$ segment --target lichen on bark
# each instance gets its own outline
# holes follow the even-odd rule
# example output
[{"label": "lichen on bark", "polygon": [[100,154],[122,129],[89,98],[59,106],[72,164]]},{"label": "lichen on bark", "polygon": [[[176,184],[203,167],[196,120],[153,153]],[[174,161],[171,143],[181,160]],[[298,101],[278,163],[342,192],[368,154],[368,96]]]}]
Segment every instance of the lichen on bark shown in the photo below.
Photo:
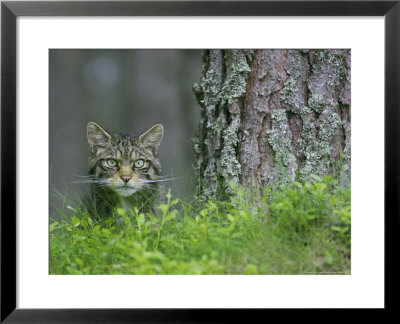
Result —
[{"label": "lichen on bark", "polygon": [[250,71],[248,60],[252,58],[250,52],[239,50],[212,50],[204,52],[203,76],[199,83],[194,85],[194,91],[202,108],[201,118],[198,135],[194,142],[198,162],[197,169],[201,180],[200,189],[209,196],[218,193],[230,192],[229,181],[238,182],[241,171],[241,166],[237,158],[237,146],[239,141],[238,134],[241,121],[241,111],[242,99],[246,91],[247,76]]},{"label": "lichen on bark", "polygon": [[225,193],[230,190],[228,185],[230,181],[239,182],[247,186],[264,187],[271,184],[274,189],[280,187],[294,180],[311,180],[311,174],[322,176],[330,174],[338,175],[343,182],[349,183],[351,163],[350,88],[350,50],[204,50],[203,63],[203,75],[199,83],[194,85],[194,90],[201,108],[201,117],[198,134],[194,141],[194,147],[198,162],[197,169],[200,180],[199,188],[206,196]]},{"label": "lichen on bark", "polygon": [[274,159],[274,167],[268,178],[268,182],[273,185],[273,188],[280,187],[290,182],[295,180],[295,174],[298,166],[297,165],[296,158],[293,152],[292,143],[292,136],[288,122],[286,111],[282,109],[271,111],[271,117],[272,121],[271,130],[267,130],[268,141],[275,154]]}]

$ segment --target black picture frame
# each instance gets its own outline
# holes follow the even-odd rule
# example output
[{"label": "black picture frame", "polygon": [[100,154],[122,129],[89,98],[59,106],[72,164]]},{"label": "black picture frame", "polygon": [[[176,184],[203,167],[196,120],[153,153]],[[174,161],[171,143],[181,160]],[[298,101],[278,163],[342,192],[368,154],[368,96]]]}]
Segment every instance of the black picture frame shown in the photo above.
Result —
[{"label": "black picture frame", "polygon": [[390,266],[392,259],[398,259],[400,200],[399,190],[400,116],[399,112],[400,94],[400,0],[394,1],[125,1],[121,2],[103,1],[49,1],[2,1],[1,6],[1,316],[0,321],[7,323],[83,323],[178,322],[182,323],[201,322],[235,322],[241,314],[249,318],[263,317],[266,310],[239,310],[217,309],[211,310],[177,309],[16,309],[16,162],[16,36],[16,19],[20,16],[385,16],[385,22],[385,310],[394,310],[396,306],[394,297],[399,283],[396,267]]}]

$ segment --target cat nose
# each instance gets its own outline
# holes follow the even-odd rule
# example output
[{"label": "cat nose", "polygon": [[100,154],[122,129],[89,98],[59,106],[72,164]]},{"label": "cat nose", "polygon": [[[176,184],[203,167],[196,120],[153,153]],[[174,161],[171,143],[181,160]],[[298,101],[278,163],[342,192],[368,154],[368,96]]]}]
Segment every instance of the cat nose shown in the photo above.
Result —
[{"label": "cat nose", "polygon": [[133,177],[129,175],[121,175],[120,178],[126,183]]}]

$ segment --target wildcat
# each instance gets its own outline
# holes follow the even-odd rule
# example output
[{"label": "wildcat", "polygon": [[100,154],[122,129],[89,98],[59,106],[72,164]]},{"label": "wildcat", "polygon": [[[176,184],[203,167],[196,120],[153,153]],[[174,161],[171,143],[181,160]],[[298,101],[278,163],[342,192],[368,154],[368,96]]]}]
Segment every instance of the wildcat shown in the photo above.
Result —
[{"label": "wildcat", "polygon": [[87,126],[87,136],[91,152],[89,163],[89,177],[92,214],[102,217],[111,217],[117,208],[132,210],[136,206],[140,212],[147,212],[154,211],[154,207],[160,196],[159,176],[161,172],[161,165],[157,155],[158,148],[163,136],[163,127],[160,123],[152,127],[138,137],[128,133],[110,133],[94,122],[89,122]]}]

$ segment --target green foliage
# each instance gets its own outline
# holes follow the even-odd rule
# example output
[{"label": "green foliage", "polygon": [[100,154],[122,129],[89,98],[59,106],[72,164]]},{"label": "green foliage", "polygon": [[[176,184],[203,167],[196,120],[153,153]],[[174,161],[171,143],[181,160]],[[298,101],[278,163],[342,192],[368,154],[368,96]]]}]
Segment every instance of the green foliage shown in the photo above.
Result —
[{"label": "green foliage", "polygon": [[350,189],[339,188],[331,179],[314,177],[314,183],[293,183],[280,191],[266,189],[261,198],[248,190],[233,183],[229,185],[234,193],[228,201],[185,201],[171,196],[169,191],[166,196],[166,202],[160,205],[157,214],[144,214],[134,210],[118,209],[114,218],[95,221],[85,212],[77,208],[68,208],[73,211],[73,217],[65,215],[62,221],[50,220],[50,274],[57,274],[293,274],[316,273],[350,273]]}]

